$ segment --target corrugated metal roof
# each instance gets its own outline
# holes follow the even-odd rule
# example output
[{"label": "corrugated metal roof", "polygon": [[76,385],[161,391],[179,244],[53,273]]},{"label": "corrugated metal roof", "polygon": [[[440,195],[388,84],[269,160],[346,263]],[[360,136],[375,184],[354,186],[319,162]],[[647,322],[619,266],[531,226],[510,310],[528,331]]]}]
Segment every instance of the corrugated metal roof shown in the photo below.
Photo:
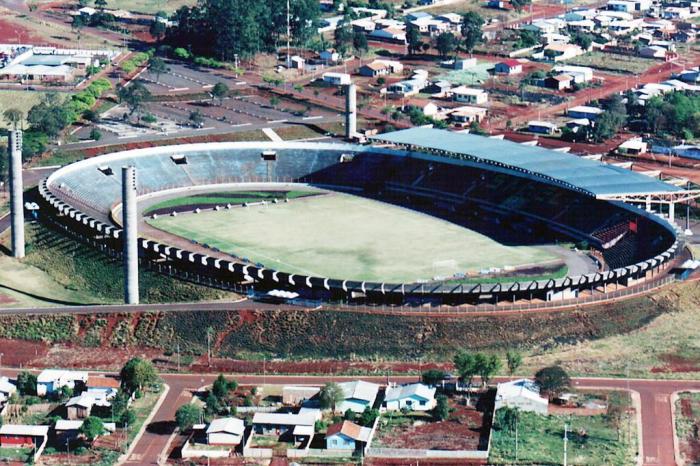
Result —
[{"label": "corrugated metal roof", "polygon": [[460,160],[494,165],[511,170],[536,176],[586,192],[594,196],[677,192],[682,189],[653,178],[621,168],[569,154],[534,146],[528,146],[510,141],[431,128],[419,127],[370,137],[372,139],[397,144],[412,146],[418,151],[422,148],[431,150],[448,152],[446,160]]}]

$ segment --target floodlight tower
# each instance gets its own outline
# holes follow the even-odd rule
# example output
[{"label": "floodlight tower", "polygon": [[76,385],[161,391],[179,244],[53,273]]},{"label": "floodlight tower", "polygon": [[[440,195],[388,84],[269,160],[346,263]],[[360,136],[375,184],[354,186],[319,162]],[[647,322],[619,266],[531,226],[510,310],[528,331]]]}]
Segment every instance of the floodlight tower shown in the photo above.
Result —
[{"label": "floodlight tower", "polygon": [[10,154],[10,184],[11,206],[11,225],[12,253],[15,258],[23,258],[25,254],[24,220],[22,166],[22,131],[16,129],[9,132],[9,136],[8,145]]},{"label": "floodlight tower", "polygon": [[346,139],[353,139],[357,134],[357,89],[355,84],[350,84],[346,86],[346,135]]},{"label": "floodlight tower", "polygon": [[122,168],[122,212],[123,240],[124,288],[125,304],[139,304],[138,268],[138,232],[137,203],[136,196],[137,192],[136,177],[136,170],[134,166],[126,166]]}]

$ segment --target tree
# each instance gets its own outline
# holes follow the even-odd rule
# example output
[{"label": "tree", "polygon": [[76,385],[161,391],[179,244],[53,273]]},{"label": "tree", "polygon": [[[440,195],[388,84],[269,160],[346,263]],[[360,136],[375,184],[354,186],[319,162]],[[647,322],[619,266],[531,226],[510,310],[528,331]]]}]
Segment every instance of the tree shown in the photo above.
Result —
[{"label": "tree", "polygon": [[335,412],[337,404],[344,400],[344,393],[342,389],[338,384],[333,382],[329,382],[320,390],[319,395],[320,404],[323,409],[330,409]]},{"label": "tree", "polygon": [[441,394],[436,397],[436,405],[433,411],[433,414],[436,419],[441,421],[446,420],[449,416],[450,411],[447,397]]},{"label": "tree", "polygon": [[119,101],[126,104],[129,109],[128,117],[129,117],[135,113],[138,117],[143,107],[143,103],[151,96],[150,91],[139,81],[134,81],[131,85],[118,87],[117,94]]},{"label": "tree", "polygon": [[205,403],[205,410],[207,414],[214,415],[218,414],[222,409],[222,405],[219,398],[213,394],[215,393],[210,392],[207,396]]},{"label": "tree", "polygon": [[270,105],[274,108],[280,103],[280,99],[276,96],[273,95],[269,100]]},{"label": "tree", "polygon": [[148,67],[151,73],[156,74],[156,81],[159,81],[160,75],[166,73],[170,71],[170,69],[162,58],[158,57],[152,57],[148,63]]},{"label": "tree", "polygon": [[457,46],[457,42],[455,37],[452,33],[448,32],[443,32],[437,37],[436,42],[436,48],[442,58],[445,58],[452,54],[456,50]]},{"label": "tree", "polygon": [[95,128],[94,128],[90,131],[89,138],[90,139],[95,141],[99,141],[101,139],[102,135],[102,133],[98,130]]},{"label": "tree", "polygon": [[475,356],[477,371],[481,379],[483,385],[488,385],[489,382],[493,375],[495,375],[501,367],[501,360],[494,354],[486,355],[482,353],[477,353]]},{"label": "tree", "polygon": [[20,394],[27,396],[37,396],[37,379],[36,375],[23,371],[18,374],[17,379],[17,389]]},{"label": "tree", "polygon": [[477,13],[473,11],[469,11],[463,15],[461,28],[462,32],[464,48],[469,53],[471,53],[477,44],[483,41],[483,35],[482,28],[484,21],[482,17]]},{"label": "tree", "polygon": [[194,425],[200,422],[203,413],[200,407],[192,404],[186,404],[177,409],[175,416],[176,423],[181,431],[184,432],[191,430]]},{"label": "tree", "polygon": [[421,46],[422,44],[420,32],[416,26],[409,23],[406,29],[406,39],[408,46],[408,52],[410,56],[421,50]]},{"label": "tree", "polygon": [[359,420],[359,424],[366,427],[372,426],[376,419],[379,415],[379,411],[376,409],[372,409],[367,405],[364,410],[361,414]]},{"label": "tree", "polygon": [[509,350],[506,354],[506,359],[509,372],[511,376],[515,373],[522,363],[522,355],[518,352],[513,350]]},{"label": "tree", "polygon": [[460,350],[454,357],[453,362],[461,380],[471,387],[474,376],[479,372],[475,355],[464,350]]},{"label": "tree", "polygon": [[167,29],[165,24],[162,20],[156,19],[153,22],[152,20],[149,30],[150,35],[155,38],[157,42],[160,42],[165,35]]},{"label": "tree", "polygon": [[102,13],[107,6],[108,5],[107,0],[95,0],[95,6],[101,11]]},{"label": "tree", "polygon": [[532,0],[511,0],[511,3],[515,9],[515,10],[519,12],[522,11],[523,7],[530,4]]},{"label": "tree", "polygon": [[444,371],[437,369],[430,369],[422,373],[422,381],[424,384],[434,386],[440,383],[445,378],[446,374]]},{"label": "tree", "polygon": [[580,47],[584,50],[588,50],[591,46],[593,41],[593,37],[589,34],[583,32],[577,31],[571,37],[571,43]]},{"label": "tree", "polygon": [[17,129],[19,124],[21,123],[24,117],[24,113],[20,110],[16,108],[9,108],[3,112],[3,116],[6,121],[12,125],[13,129]]},{"label": "tree", "polygon": [[83,422],[78,432],[83,435],[88,441],[92,442],[100,436],[105,434],[106,430],[103,422],[100,418],[93,416],[88,416]]},{"label": "tree", "polygon": [[570,386],[571,381],[569,376],[563,368],[557,365],[541,368],[535,375],[535,380],[541,390],[555,396],[565,389]]},{"label": "tree", "polygon": [[234,380],[229,381],[225,378],[223,374],[219,374],[212,386],[212,393],[219,399],[225,398],[230,391],[234,390],[238,387],[238,383]]},{"label": "tree", "polygon": [[369,48],[367,38],[363,32],[358,30],[353,33],[352,44],[353,42],[353,48],[360,56],[367,52]]},{"label": "tree", "polygon": [[354,422],[356,417],[356,413],[350,408],[348,408],[345,412],[343,416],[344,421],[345,420],[352,421]]},{"label": "tree", "polygon": [[189,119],[193,126],[198,127],[198,128],[202,127],[204,122],[204,118],[202,114],[199,110],[195,110],[195,111],[190,112]]},{"label": "tree", "polygon": [[120,375],[122,387],[129,393],[133,393],[137,391],[141,391],[147,386],[157,382],[158,378],[155,369],[150,361],[147,361],[137,357],[138,358],[133,358],[126,363],[121,370]]},{"label": "tree", "polygon": [[211,93],[212,99],[218,99],[220,107],[223,103],[223,99],[230,93],[229,87],[225,83],[221,82],[217,82],[212,89]]},{"label": "tree", "polygon": [[63,386],[62,388],[61,386],[60,392],[59,399],[63,400],[67,400],[73,397],[74,391],[71,387],[67,386]]},{"label": "tree", "polygon": [[606,417],[609,423],[617,430],[618,440],[620,440],[621,430],[621,426],[624,415],[627,408],[627,402],[623,393],[617,392],[612,392],[607,398]]},{"label": "tree", "polygon": [[52,94],[48,94],[42,102],[33,106],[29,111],[27,116],[27,120],[31,128],[43,133],[51,138],[55,138],[61,131],[65,127],[70,123],[70,115],[58,97]]}]

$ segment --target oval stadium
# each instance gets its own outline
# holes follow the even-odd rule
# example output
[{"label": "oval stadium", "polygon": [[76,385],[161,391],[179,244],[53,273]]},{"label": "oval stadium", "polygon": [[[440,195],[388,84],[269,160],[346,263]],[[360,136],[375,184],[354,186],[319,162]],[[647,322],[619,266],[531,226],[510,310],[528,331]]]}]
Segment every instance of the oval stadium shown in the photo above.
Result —
[{"label": "oval stadium", "polygon": [[[43,213],[57,227],[115,257],[122,255],[122,167],[135,167],[139,221],[138,253],[140,265],[180,278],[261,298],[289,301],[400,305],[462,305],[563,302],[651,282],[682,252],[681,236],[673,223],[645,208],[649,199],[681,192],[679,188],[631,171],[573,155],[497,139],[425,128],[415,128],[376,136],[370,145],[306,142],[251,142],[178,145],[118,152],[87,159],[59,169],[39,186]],[[673,220],[673,207],[666,216]]]}]

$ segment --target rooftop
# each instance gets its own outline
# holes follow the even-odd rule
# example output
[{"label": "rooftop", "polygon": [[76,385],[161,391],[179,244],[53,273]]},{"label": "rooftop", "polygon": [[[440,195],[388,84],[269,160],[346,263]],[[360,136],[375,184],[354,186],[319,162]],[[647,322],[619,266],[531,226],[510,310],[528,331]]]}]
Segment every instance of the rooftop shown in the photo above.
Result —
[{"label": "rooftop", "polygon": [[486,164],[510,171],[519,176],[541,178],[544,182],[562,185],[570,189],[574,189],[596,197],[608,195],[666,193],[680,192],[681,189],[663,182],[629,170],[576,156],[535,146],[528,146],[505,140],[422,127],[403,130],[371,137],[376,141],[401,145],[417,152],[434,152],[457,164]]},{"label": "rooftop", "polygon": [[414,396],[427,400],[433,399],[435,394],[436,389],[420,383],[416,383],[408,385],[389,387],[386,391],[385,401],[391,401],[398,400]]},{"label": "rooftop", "polygon": [[355,399],[367,401],[371,403],[375,401],[380,385],[360,380],[357,381],[341,383],[339,385],[343,391],[345,399]]}]

